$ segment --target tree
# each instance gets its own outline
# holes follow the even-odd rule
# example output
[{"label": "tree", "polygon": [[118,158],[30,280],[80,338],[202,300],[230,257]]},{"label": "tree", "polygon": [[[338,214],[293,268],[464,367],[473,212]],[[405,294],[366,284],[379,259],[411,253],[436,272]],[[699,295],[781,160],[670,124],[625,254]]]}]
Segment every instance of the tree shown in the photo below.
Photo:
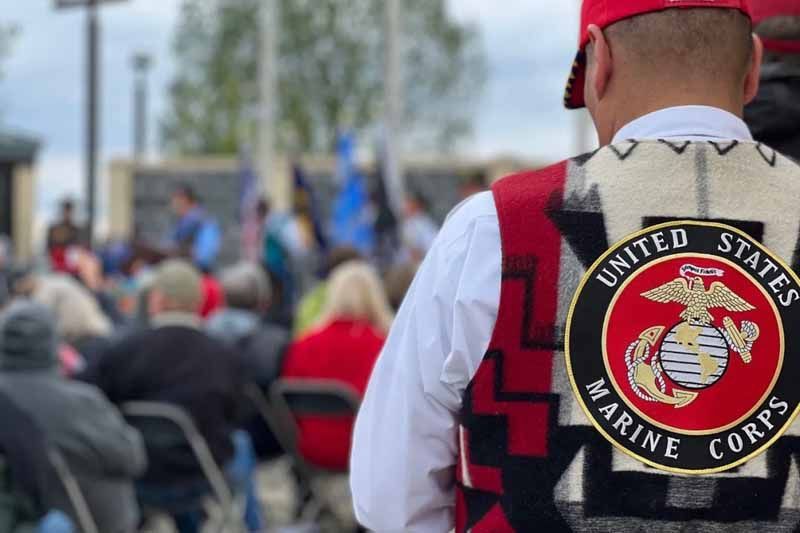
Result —
[{"label": "tree", "polygon": [[[290,150],[331,150],[338,127],[350,127],[363,131],[380,123],[383,105],[384,23],[384,2],[372,0],[281,0],[281,34],[279,68],[279,120],[282,145]],[[257,64],[259,48],[258,0],[184,0],[174,48],[180,69],[171,88],[171,107],[161,126],[167,149],[184,154],[235,152],[244,140],[251,138],[257,106]],[[413,142],[451,146],[470,131],[471,110],[485,80],[485,55],[479,33],[474,27],[458,23],[448,15],[445,0],[405,0],[407,132]]]}]

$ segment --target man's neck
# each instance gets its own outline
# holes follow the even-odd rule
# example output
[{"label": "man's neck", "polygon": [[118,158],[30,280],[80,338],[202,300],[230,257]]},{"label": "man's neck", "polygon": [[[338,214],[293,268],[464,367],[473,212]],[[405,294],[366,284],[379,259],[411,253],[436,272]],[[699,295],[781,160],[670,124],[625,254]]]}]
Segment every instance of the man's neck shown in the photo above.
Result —
[{"label": "man's neck", "polygon": [[678,107],[691,106],[703,106],[722,110],[732,114],[741,119],[744,112],[742,101],[735,102],[732,98],[726,98],[718,93],[714,94],[710,89],[707,94],[698,94],[690,91],[685,94],[667,95],[661,98],[650,98],[646,101],[631,99],[630,105],[619,106],[619,110],[613,122],[612,131],[608,141],[615,137],[619,131],[627,125],[645,116],[661,110]]},{"label": "man's neck", "polygon": [[627,124],[617,132],[611,143],[620,143],[630,139],[645,140],[692,140],[696,141],[707,140],[717,141],[728,140],[751,141],[752,136],[747,126],[742,119],[727,111],[709,106],[701,106],[693,105],[673,107],[659,110],[641,117]]}]

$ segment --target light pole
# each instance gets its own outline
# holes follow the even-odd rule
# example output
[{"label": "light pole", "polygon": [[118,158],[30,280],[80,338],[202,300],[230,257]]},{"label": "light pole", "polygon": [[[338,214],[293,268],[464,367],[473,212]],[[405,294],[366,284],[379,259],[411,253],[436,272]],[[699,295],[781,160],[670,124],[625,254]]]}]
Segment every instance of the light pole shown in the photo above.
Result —
[{"label": "light pole", "polygon": [[403,42],[402,19],[402,0],[388,0],[385,4],[385,15],[386,47],[384,91],[385,119],[385,171],[389,200],[396,215],[402,213],[402,208],[405,197],[405,184],[402,149],[403,145],[402,134],[402,125],[404,110]]},{"label": "light pole", "polygon": [[86,55],[87,59],[86,80],[87,87],[85,156],[86,188],[85,193],[87,204],[87,240],[90,245],[93,243],[96,214],[96,179],[99,138],[98,124],[99,106],[98,100],[99,88],[99,39],[100,29],[98,8],[101,3],[119,2],[123,0],[55,0],[55,9],[65,9],[82,7],[86,9],[87,16],[86,23]]},{"label": "light pole", "polygon": [[148,76],[149,70],[152,65],[152,57],[145,53],[136,53],[132,59],[132,65],[134,72],[134,121],[133,119],[134,129],[133,133],[134,141],[134,157],[137,162],[141,161],[145,158],[147,149],[148,137],[147,118],[148,120]]}]

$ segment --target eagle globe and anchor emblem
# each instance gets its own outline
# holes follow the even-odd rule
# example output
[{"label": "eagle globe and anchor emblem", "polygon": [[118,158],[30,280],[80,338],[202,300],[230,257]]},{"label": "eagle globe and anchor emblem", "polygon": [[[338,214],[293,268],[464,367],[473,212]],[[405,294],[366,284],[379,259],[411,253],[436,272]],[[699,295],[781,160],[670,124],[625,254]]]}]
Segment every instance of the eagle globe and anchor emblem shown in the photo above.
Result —
[{"label": "eagle globe and anchor emblem", "polygon": [[728,224],[703,221],[677,221],[651,226],[624,238],[605,252],[587,271],[574,295],[567,319],[565,350],[567,373],[580,408],[603,437],[622,452],[650,466],[673,473],[703,475],[723,472],[749,461],[772,446],[791,425],[800,410],[800,342],[795,333],[800,320],[800,279],[778,256],[748,234]]},{"label": "eagle globe and anchor emblem", "polygon": [[[758,324],[743,319],[738,327],[733,317],[726,315],[718,321],[710,310],[721,309],[732,313],[751,311],[754,307],[720,281],[712,281],[707,289],[705,278],[724,278],[724,270],[716,268],[701,268],[687,263],[680,268],[680,277],[641,294],[643,298],[662,304],[675,303],[686,306],[679,316],[681,321],[669,329],[662,324],[645,329],[629,346],[624,356],[628,372],[628,383],[638,397],[647,402],[659,402],[681,408],[691,404],[703,390],[713,386],[722,379],[729,365],[731,352],[737,354],[746,365],[752,362],[753,348],[760,334]],[[681,388],[674,388],[668,395],[665,376]]]}]

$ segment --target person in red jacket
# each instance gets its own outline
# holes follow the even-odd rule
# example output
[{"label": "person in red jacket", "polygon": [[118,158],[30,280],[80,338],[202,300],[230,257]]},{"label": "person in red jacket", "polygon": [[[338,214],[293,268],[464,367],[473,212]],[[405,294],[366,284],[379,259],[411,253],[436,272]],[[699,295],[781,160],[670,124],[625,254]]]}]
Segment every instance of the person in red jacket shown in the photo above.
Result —
[{"label": "person in red jacket", "polygon": [[[362,398],[373,367],[382,348],[393,317],[387,298],[376,272],[366,263],[354,261],[345,264],[335,270],[330,279],[328,300],[318,327],[294,343],[290,348],[284,363],[282,377],[294,379],[301,378],[336,380],[350,387]],[[298,422],[300,433],[300,449],[305,458],[317,466],[335,470],[347,470],[354,419],[324,420],[303,416]]]}]

